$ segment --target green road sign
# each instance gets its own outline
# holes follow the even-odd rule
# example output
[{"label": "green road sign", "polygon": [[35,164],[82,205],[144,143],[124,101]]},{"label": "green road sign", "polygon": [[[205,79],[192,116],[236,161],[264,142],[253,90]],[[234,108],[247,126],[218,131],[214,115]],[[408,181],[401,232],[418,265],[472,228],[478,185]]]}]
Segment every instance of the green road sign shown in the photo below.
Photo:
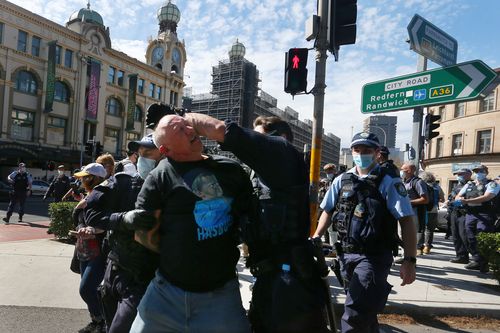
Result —
[{"label": "green road sign", "polygon": [[456,40],[445,32],[434,25],[417,14],[415,14],[407,28],[409,35],[411,49],[438,64],[444,66],[450,66],[456,64],[458,44]]},{"label": "green road sign", "polygon": [[410,109],[419,106],[425,106],[451,103],[475,99],[497,76],[496,72],[479,60],[475,60],[448,67],[421,72],[366,84],[362,87],[362,94],[361,113],[377,113]]}]

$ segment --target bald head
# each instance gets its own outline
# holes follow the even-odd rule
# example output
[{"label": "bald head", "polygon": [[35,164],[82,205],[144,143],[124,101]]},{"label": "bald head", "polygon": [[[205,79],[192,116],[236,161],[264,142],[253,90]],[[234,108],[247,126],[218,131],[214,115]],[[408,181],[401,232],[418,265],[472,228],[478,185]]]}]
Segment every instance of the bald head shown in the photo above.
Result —
[{"label": "bald head", "polygon": [[406,163],[401,167],[401,171],[403,172],[403,178],[406,179],[413,177],[416,171],[416,167],[414,164]]}]

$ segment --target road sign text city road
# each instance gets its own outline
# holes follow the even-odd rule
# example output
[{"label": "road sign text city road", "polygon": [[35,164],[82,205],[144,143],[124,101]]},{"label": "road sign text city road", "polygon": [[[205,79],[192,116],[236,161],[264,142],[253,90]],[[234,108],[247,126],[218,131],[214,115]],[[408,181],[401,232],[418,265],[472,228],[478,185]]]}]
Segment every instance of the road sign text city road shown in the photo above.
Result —
[{"label": "road sign text city road", "polygon": [[496,78],[497,73],[478,59],[453,66],[426,71],[371,83],[364,85],[362,89],[361,113],[377,113],[410,109],[415,107],[449,103],[474,99]]},{"label": "road sign text city road", "polygon": [[458,44],[455,39],[419,15],[415,14],[407,28],[410,39],[410,47],[416,52],[438,64],[444,66],[450,66],[456,64]]}]

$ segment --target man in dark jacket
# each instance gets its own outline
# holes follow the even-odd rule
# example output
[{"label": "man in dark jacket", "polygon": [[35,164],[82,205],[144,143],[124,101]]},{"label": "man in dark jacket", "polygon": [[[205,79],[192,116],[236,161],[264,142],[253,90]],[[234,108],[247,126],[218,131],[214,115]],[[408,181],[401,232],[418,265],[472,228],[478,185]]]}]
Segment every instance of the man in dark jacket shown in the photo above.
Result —
[{"label": "man in dark jacket", "polygon": [[64,165],[58,165],[58,175],[54,179],[47,190],[42,200],[47,200],[47,197],[53,196],[55,202],[60,202],[65,194],[69,191],[70,187],[70,181],[69,177],[65,175],[65,169]]},{"label": "man in dark jacket", "polygon": [[398,167],[394,164],[393,160],[390,160],[389,157],[390,153],[389,149],[385,146],[380,146],[380,151],[377,157],[377,160],[381,167],[384,167],[394,172],[394,175],[399,175],[399,171]]},{"label": "man in dark jacket", "polygon": [[129,161],[123,164],[123,171],[116,173],[113,181],[108,180],[96,187],[89,196],[85,216],[90,226],[108,231],[109,253],[103,286],[101,290],[101,297],[108,333],[129,332],[137,311],[137,307],[159,263],[159,256],[134,240],[134,231],[119,227],[124,213],[134,209],[137,197],[148,174],[163,157],[154,144],[150,133],[141,140],[129,142],[128,147],[138,152],[138,174],[134,164]]}]

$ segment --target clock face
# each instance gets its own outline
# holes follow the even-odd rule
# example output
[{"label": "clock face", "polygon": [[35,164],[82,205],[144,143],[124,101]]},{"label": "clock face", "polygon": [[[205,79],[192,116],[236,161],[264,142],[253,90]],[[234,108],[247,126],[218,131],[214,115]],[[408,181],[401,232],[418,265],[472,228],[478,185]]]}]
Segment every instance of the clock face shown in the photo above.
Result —
[{"label": "clock face", "polygon": [[172,58],[173,62],[179,65],[180,64],[180,60],[181,56],[179,49],[175,48],[172,53]]},{"label": "clock face", "polygon": [[162,60],[164,51],[163,52],[163,48],[159,46],[158,46],[153,50],[152,55],[153,62],[156,62]]}]

